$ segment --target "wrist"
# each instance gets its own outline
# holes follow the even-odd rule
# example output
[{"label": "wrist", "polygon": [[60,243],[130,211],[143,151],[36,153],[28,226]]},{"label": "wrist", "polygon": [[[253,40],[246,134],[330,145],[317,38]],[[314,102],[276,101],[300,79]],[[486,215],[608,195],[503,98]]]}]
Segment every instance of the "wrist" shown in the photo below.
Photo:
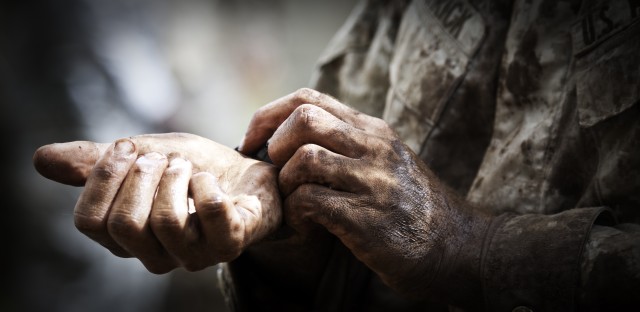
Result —
[{"label": "wrist", "polygon": [[283,223],[282,206],[282,201],[278,187],[278,171],[276,167],[270,164],[247,157],[241,157],[235,164],[229,168],[219,180],[227,183],[221,184],[221,188],[227,192],[236,207],[251,207],[244,210],[250,221],[245,223],[245,236],[243,242],[243,249],[259,243],[270,237],[281,228]]},{"label": "wrist", "polygon": [[431,215],[425,218],[432,220],[425,230],[431,235],[424,255],[406,275],[400,276],[393,274],[381,275],[386,284],[408,298],[419,300],[426,300],[460,307],[466,310],[473,310],[483,306],[483,297],[481,271],[481,263],[485,238],[494,217],[489,213],[471,205],[455,194],[444,187],[430,187],[438,192],[433,192],[423,211],[431,211]]},{"label": "wrist", "polygon": [[468,310],[475,310],[483,305],[482,275],[481,268],[485,239],[489,231],[493,218],[491,214],[473,206],[461,199],[457,198],[452,202],[451,210],[457,211],[458,215],[449,219],[450,231],[442,241],[441,253],[437,270],[433,280],[425,291],[428,297],[441,302]]},{"label": "wrist", "polygon": [[443,292],[439,295],[446,299],[447,303],[468,310],[473,310],[483,306],[483,294],[481,266],[485,241],[493,218],[491,215],[476,208],[472,207],[467,204],[468,219],[459,230],[459,236],[452,238],[453,242],[449,243],[451,247],[446,250],[443,256],[443,261],[439,276],[437,277],[434,290]]}]

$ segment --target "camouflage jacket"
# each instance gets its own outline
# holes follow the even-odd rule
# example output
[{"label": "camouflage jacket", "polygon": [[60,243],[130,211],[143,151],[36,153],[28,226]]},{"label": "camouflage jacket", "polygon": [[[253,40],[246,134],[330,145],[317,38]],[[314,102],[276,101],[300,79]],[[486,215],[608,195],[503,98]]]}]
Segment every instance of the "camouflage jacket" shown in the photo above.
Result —
[{"label": "camouflage jacket", "polygon": [[[321,57],[312,86],[367,114],[384,118],[438,176],[470,201],[491,210],[497,214],[483,247],[482,276],[485,305],[478,310],[503,311],[526,309],[547,311],[596,310],[639,303],[640,283],[640,91],[640,0],[578,0],[568,1],[546,0],[488,1],[473,0],[419,0],[413,1],[361,1]],[[363,287],[338,269],[323,290],[319,310],[348,310],[351,304],[370,310],[418,310],[423,303],[409,303],[390,295],[380,295],[389,290],[373,279]],[[345,297],[345,288],[362,287],[368,304]]]}]

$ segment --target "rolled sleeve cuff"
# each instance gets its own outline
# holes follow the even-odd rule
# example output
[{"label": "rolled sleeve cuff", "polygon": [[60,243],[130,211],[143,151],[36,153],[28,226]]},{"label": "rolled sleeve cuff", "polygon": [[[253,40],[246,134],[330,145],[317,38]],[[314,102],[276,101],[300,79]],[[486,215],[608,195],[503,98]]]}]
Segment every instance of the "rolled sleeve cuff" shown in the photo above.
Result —
[{"label": "rolled sleeve cuff", "polygon": [[526,215],[504,214],[495,218],[490,226],[483,252],[481,267],[485,306],[487,311],[512,311],[522,306],[534,311],[573,311],[575,307],[575,299],[580,277],[580,262],[585,244],[592,226],[597,218],[607,210],[603,208],[579,208],[552,215]]}]

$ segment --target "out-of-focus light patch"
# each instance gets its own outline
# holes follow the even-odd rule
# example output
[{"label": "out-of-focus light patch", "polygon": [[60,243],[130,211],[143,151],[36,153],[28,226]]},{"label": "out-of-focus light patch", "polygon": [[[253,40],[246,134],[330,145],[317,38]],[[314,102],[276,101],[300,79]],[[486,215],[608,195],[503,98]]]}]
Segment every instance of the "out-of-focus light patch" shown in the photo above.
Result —
[{"label": "out-of-focus light patch", "polygon": [[177,6],[169,23],[170,27],[166,37],[167,48],[165,52],[183,92],[182,104],[170,121],[174,129],[199,134],[228,146],[234,146],[242,135],[246,124],[242,124],[242,118],[248,119],[247,113],[238,113],[244,107],[247,90],[242,86],[241,73],[235,68],[230,56],[233,52],[235,40],[225,39],[226,33],[235,31],[228,24],[224,24],[214,4],[209,2],[192,1],[190,6]]},{"label": "out-of-focus light patch", "polygon": [[247,12],[233,15],[227,14],[224,7],[208,2],[193,1],[192,5],[177,7],[170,21],[170,30],[165,38],[167,43],[166,55],[183,91],[183,104],[169,122],[174,129],[199,134],[230,147],[236,146],[241,139],[252,114],[260,106],[278,97],[283,95],[283,86],[290,70],[284,55],[284,38],[279,30],[280,24],[266,12]]},{"label": "out-of-focus light patch", "polygon": [[92,140],[100,142],[109,142],[121,137],[129,136],[133,133],[139,133],[144,131],[146,124],[132,120],[131,116],[118,105],[122,101],[107,81],[109,79],[99,68],[100,65],[86,61],[78,58],[70,67],[70,72],[65,82],[72,101],[80,114],[85,134],[84,139]]},{"label": "out-of-focus light patch", "polygon": [[228,63],[221,56],[227,46],[220,38],[218,30],[227,28],[217,24],[219,19],[214,15],[216,11],[210,1],[191,0],[187,1],[188,5],[180,5],[175,2],[171,8],[173,13],[168,20],[166,33],[163,39],[165,43],[165,54],[172,67],[172,71],[183,90],[183,94],[188,98],[193,94],[204,88],[209,81],[208,77],[217,72],[217,63]]},{"label": "out-of-focus light patch", "polygon": [[104,41],[99,44],[101,48],[98,50],[105,62],[124,98],[124,104],[130,107],[135,114],[153,123],[158,123],[162,122],[171,116],[177,108],[179,97],[175,83],[170,71],[170,68],[160,52],[161,48],[154,43],[150,38],[136,31],[113,29]]}]

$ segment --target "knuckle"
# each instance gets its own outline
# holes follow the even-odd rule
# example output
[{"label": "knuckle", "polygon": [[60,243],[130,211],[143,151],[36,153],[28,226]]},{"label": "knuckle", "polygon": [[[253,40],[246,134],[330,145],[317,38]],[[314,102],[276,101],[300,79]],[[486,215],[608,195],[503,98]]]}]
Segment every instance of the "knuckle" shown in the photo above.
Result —
[{"label": "knuckle", "polygon": [[149,220],[149,224],[153,231],[157,233],[160,232],[170,232],[168,233],[176,232],[180,230],[180,226],[179,221],[174,214],[167,212],[164,211],[160,212],[156,212],[152,213]]},{"label": "knuckle", "polygon": [[310,102],[320,97],[320,92],[317,91],[313,89],[307,88],[301,88],[297,90],[296,90],[294,94],[295,94],[295,98],[297,102]]},{"label": "knuckle", "polygon": [[203,199],[199,202],[200,207],[209,210],[218,210],[223,209],[224,205],[223,199],[219,196],[210,196],[212,197],[207,197]]},{"label": "knuckle", "polygon": [[121,213],[112,213],[109,217],[107,223],[107,228],[109,233],[113,236],[119,237],[123,237],[128,239],[132,239],[139,235],[143,227],[144,226],[130,215],[125,214]]},{"label": "knuckle", "polygon": [[319,155],[318,151],[316,147],[310,144],[306,144],[308,145],[303,145],[299,150],[299,154],[300,160],[302,164],[308,164],[309,162],[313,163],[316,162]]},{"label": "knuckle", "polygon": [[107,180],[105,181],[115,180],[126,174],[126,172],[123,167],[116,164],[110,163],[100,166],[96,166],[93,171],[94,176],[100,180]]},{"label": "knuckle", "polygon": [[330,161],[327,159],[329,156],[328,152],[323,148],[317,145],[313,144],[306,144],[299,148],[297,155],[298,159],[297,166],[299,171],[316,170],[320,170],[319,166],[325,165]]},{"label": "knuckle", "polygon": [[224,199],[220,196],[209,196],[199,200],[196,204],[196,211],[199,211],[199,215],[204,214],[205,216],[210,215],[216,215],[224,211],[225,206]]},{"label": "knuckle", "polygon": [[132,169],[133,169],[134,174],[139,175],[149,175],[154,173],[159,167],[159,163],[147,161],[145,158],[139,158],[134,164]]},{"label": "knuckle", "polygon": [[164,177],[173,179],[182,176],[186,173],[187,168],[185,167],[168,167],[164,172]]},{"label": "knuckle", "polygon": [[317,112],[318,108],[310,104],[303,104],[296,108],[293,113],[293,119],[295,126],[304,129],[311,129],[315,124],[317,117]]},{"label": "knuckle", "polygon": [[89,236],[94,236],[106,232],[106,226],[104,221],[102,218],[89,216],[75,212],[74,217],[74,223],[76,228],[82,233]]}]

